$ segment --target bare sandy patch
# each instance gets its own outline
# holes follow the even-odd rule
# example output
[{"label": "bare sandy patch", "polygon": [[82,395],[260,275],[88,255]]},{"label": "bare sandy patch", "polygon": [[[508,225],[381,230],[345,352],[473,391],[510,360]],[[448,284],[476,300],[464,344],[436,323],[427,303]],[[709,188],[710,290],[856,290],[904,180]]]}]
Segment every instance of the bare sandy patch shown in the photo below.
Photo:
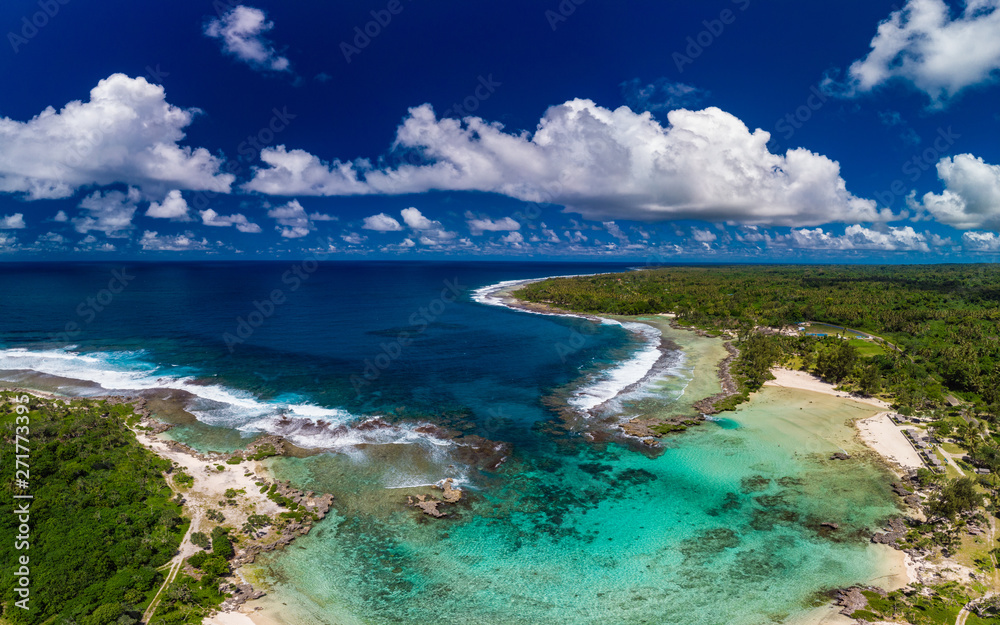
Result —
[{"label": "bare sandy patch", "polygon": [[918,469],[924,466],[917,452],[912,446],[901,431],[891,420],[888,413],[881,413],[874,417],[857,422],[856,426],[863,442],[886,459],[905,470]]},{"label": "bare sandy patch", "polygon": [[[187,489],[179,486],[171,475],[174,488],[182,492],[192,514],[192,530],[207,533],[216,523],[209,521],[205,513],[210,509],[217,508],[220,501],[226,500],[225,492],[230,489],[240,492],[237,506],[227,506],[222,509],[225,519],[225,525],[240,528],[251,514],[274,516],[284,510],[260,491],[260,487],[256,484],[267,472],[256,462],[250,464],[230,465],[223,461],[205,460],[172,446],[160,439],[137,431],[137,440],[158,455],[175,463],[186,473],[195,478],[193,485]],[[185,558],[199,549],[189,542],[181,546],[191,552],[182,554]]]},{"label": "bare sandy patch", "polygon": [[874,398],[852,395],[846,392],[837,390],[833,384],[828,383],[809,373],[781,368],[775,368],[770,371],[776,379],[765,382],[764,386],[774,386],[811,391],[844,398],[878,407],[887,410],[891,407],[887,402]]}]

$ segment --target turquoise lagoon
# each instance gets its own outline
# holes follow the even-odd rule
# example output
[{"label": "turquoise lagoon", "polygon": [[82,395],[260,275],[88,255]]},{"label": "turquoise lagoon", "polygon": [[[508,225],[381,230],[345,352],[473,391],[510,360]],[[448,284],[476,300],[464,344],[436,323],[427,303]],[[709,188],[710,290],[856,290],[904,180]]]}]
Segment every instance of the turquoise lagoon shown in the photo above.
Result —
[{"label": "turquoise lagoon", "polygon": [[[829,602],[827,591],[862,581],[894,587],[900,563],[892,551],[869,543],[870,530],[897,511],[884,470],[868,460],[832,461],[837,450],[865,456],[847,422],[875,414],[870,406],[804,391],[768,387],[749,404],[726,418],[663,441],[664,452],[654,458],[617,445],[587,446],[568,433],[562,440],[538,440],[528,452],[518,452],[489,479],[469,490],[471,502],[447,519],[433,520],[403,506],[405,495],[427,490],[385,490],[377,468],[336,454],[275,461],[271,466],[278,478],[338,495],[339,513],[285,552],[264,558],[249,574],[269,584],[272,595],[262,603],[279,623],[309,625],[408,623],[503,624],[756,624],[792,621]],[[622,408],[628,414],[672,413],[719,388],[711,372],[724,353],[718,341],[664,328],[687,354],[686,363]],[[820,527],[826,521],[840,525],[835,532]]]}]

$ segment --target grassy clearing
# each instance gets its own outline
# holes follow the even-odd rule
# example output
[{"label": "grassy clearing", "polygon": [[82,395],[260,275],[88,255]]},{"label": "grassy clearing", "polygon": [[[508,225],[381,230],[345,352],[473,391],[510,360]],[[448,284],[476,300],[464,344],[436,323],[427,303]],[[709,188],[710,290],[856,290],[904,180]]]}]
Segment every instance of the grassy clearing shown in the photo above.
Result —
[{"label": "grassy clearing", "polygon": [[886,353],[883,347],[876,343],[860,339],[851,339],[848,343],[856,349],[862,358],[868,358],[883,355]]}]

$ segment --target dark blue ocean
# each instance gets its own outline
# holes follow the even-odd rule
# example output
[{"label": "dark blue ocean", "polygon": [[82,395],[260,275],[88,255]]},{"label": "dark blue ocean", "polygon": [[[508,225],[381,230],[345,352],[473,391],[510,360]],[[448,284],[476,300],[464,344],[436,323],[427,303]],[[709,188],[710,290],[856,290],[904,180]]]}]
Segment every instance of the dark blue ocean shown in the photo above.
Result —
[{"label": "dark blue ocean", "polygon": [[[78,264],[72,265],[0,264],[0,345],[91,354],[121,368],[144,367],[155,375],[187,375],[253,394],[262,400],[291,399],[361,415],[400,409],[413,413],[459,411],[476,421],[496,414],[498,402],[508,418],[526,422],[547,418],[538,398],[578,377],[581,369],[629,343],[628,335],[619,328],[592,324],[586,333],[575,331],[582,321],[522,314],[473,302],[472,290],[504,280],[625,270],[621,264],[306,262],[269,263]],[[63,361],[64,370],[51,372],[74,378],[71,361]]]}]

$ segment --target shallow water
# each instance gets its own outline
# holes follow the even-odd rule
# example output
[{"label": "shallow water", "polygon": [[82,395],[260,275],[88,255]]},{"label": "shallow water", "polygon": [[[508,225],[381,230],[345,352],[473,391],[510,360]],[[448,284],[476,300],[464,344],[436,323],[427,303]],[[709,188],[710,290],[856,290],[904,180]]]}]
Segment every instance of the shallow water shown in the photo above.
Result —
[{"label": "shallow water", "polygon": [[[751,624],[779,622],[823,600],[817,593],[861,581],[888,582],[887,550],[867,542],[867,531],[896,510],[882,469],[863,460],[832,461],[830,455],[839,450],[863,454],[845,421],[872,415],[872,407],[803,391],[768,388],[731,417],[671,440],[662,456],[652,459],[614,445],[602,450],[586,446],[540,445],[530,457],[517,456],[452,519],[433,520],[401,507],[406,491],[385,491],[357,476],[341,457],[325,456],[274,463],[278,477],[337,493],[342,512],[286,552],[263,559],[261,570],[277,581],[265,606],[280,602],[285,623],[566,623]],[[825,521],[840,524],[836,533],[820,528]]]}]

